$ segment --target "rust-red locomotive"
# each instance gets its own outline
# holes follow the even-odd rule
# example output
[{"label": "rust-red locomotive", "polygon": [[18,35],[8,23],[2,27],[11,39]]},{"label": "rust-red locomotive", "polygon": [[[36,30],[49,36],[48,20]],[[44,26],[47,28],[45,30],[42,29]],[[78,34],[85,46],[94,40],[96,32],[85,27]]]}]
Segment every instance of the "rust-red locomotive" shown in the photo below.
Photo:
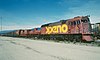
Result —
[{"label": "rust-red locomotive", "polygon": [[61,41],[79,41],[77,42],[84,41],[89,41],[87,42],[93,41],[91,30],[92,29],[91,26],[90,21],[88,16],[78,16],[71,19],[63,20],[61,20],[57,22],[50,23],[42,25],[40,28],[29,29],[25,30],[17,30],[16,32],[16,36],[30,37],[40,39],[48,40]]},{"label": "rust-red locomotive", "polygon": [[90,21],[88,17],[89,16],[77,16],[79,17],[75,17],[71,19],[65,20],[61,20],[57,22],[46,24],[41,26],[41,34],[42,38],[47,39],[62,40],[78,41],[92,41],[93,40],[91,34],[92,36],[91,30],[91,26]]},{"label": "rust-red locomotive", "polygon": [[89,20],[88,16],[76,16],[78,17],[73,17],[75,18],[65,20],[61,20],[57,22],[50,23],[42,25],[41,28],[36,28],[28,30],[20,30],[16,31],[19,36],[31,37],[40,39],[53,40],[58,41],[62,40],[69,41],[93,41],[92,37],[91,28],[90,20]]}]

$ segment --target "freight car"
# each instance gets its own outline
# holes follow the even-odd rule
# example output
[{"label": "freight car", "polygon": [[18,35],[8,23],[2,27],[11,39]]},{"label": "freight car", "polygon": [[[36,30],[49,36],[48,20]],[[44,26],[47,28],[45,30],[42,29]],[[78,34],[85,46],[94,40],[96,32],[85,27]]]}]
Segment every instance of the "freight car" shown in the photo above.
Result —
[{"label": "freight car", "polygon": [[14,37],[15,35],[15,37],[19,35],[16,34],[16,30],[11,30],[7,31],[3,31],[5,32],[1,33],[1,36],[7,36]]},{"label": "freight car", "polygon": [[88,17],[89,16],[79,16],[77,17],[73,17],[75,18],[65,20],[61,20],[57,22],[45,24],[41,26],[41,33],[40,38],[43,39],[56,40],[60,41],[59,40],[71,41],[78,42],[87,42],[85,41],[89,42],[93,41],[92,37],[91,28],[92,30],[91,26],[90,21]]}]

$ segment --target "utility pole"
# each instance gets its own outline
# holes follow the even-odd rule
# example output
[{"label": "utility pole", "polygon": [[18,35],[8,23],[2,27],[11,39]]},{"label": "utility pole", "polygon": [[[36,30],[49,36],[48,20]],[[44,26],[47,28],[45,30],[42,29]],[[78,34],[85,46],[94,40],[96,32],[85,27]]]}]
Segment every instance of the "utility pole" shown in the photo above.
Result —
[{"label": "utility pole", "polygon": [[1,32],[2,30],[2,16],[0,17],[1,19]]}]

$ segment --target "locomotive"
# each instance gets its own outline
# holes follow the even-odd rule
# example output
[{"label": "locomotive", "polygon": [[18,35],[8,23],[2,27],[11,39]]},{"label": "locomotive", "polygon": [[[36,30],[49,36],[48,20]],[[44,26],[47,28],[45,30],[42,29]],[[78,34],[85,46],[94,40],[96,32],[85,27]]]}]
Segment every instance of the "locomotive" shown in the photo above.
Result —
[{"label": "locomotive", "polygon": [[92,30],[91,25],[89,18],[87,17],[89,16],[80,16],[76,17],[73,17],[75,18],[65,20],[61,20],[57,22],[46,24],[42,25],[41,28],[41,38],[46,39],[59,40],[74,41],[79,41],[77,42],[81,41],[85,41],[83,42],[87,41],[88,42],[93,41],[92,37],[91,28]]},{"label": "locomotive", "polygon": [[25,29],[17,30],[14,32],[13,31],[14,36],[21,37],[28,37],[36,39],[50,40],[59,41],[69,41],[74,42],[72,41],[77,42],[89,42],[93,41],[93,39],[92,34],[93,36],[91,24],[88,16],[78,16],[70,19],[57,21],[58,22],[48,23],[43,25],[42,24],[40,28],[29,29]]}]

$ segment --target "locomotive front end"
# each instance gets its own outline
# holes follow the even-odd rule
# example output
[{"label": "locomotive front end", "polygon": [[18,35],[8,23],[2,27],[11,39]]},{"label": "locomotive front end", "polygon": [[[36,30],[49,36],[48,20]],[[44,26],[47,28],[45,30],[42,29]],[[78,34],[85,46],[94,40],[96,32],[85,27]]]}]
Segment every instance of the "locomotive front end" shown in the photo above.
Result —
[{"label": "locomotive front end", "polygon": [[86,17],[82,17],[81,21],[81,25],[82,35],[82,40],[86,41],[90,42],[88,41],[93,41],[92,33],[92,29],[90,21],[88,17],[89,16],[84,16]]}]

